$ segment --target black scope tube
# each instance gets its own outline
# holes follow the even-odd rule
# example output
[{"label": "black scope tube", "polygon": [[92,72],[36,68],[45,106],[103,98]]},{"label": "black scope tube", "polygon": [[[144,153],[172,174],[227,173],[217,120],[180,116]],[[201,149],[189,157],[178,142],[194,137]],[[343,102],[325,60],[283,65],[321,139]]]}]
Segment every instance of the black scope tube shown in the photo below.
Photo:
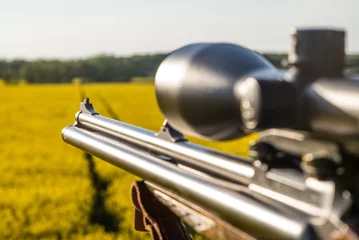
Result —
[{"label": "black scope tube", "polygon": [[308,87],[305,91],[303,101],[303,117],[306,124],[311,131],[317,133],[321,133],[341,139],[350,139],[359,141],[359,81],[351,79],[319,79]]},{"label": "black scope tube", "polygon": [[69,126],[62,131],[62,137],[65,142],[104,160],[116,166],[151,182],[155,183],[188,200],[210,211],[219,218],[240,229],[261,239],[312,239],[309,232],[310,226],[299,216],[282,212],[251,197],[219,187],[209,182],[202,178],[177,167],[178,166],[151,155],[143,151],[131,149],[123,143],[119,143],[102,135],[72,126]]},{"label": "black scope tube", "polygon": [[254,170],[249,160],[209,149],[204,147],[186,142],[187,141],[175,143],[156,137],[154,132],[128,124],[98,115],[93,115],[80,112],[77,115],[77,122],[81,125],[92,130],[102,132],[121,139],[160,154],[176,159],[182,164],[190,167],[194,167],[198,170],[202,170],[207,173],[237,182],[243,184],[247,185],[254,174]]}]

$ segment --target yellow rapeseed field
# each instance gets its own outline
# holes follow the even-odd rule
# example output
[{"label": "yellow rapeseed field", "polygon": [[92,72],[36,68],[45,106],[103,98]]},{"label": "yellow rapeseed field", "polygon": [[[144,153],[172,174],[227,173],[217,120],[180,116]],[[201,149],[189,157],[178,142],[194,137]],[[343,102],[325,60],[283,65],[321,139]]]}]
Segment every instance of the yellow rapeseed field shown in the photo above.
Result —
[{"label": "yellow rapeseed field", "polygon": [[[129,193],[130,184],[137,178],[99,159],[90,159],[81,151],[63,143],[60,136],[62,128],[74,122],[74,115],[78,110],[80,98],[84,96],[89,97],[100,114],[153,130],[158,130],[164,120],[156,104],[153,86],[144,84],[103,84],[101,85],[87,85],[83,87],[84,95],[80,96],[79,86],[73,85],[48,85],[0,86],[0,239],[149,239],[148,234],[136,232],[132,229],[133,216]],[[236,154],[246,154],[248,139],[219,143],[190,138],[195,142]]]}]

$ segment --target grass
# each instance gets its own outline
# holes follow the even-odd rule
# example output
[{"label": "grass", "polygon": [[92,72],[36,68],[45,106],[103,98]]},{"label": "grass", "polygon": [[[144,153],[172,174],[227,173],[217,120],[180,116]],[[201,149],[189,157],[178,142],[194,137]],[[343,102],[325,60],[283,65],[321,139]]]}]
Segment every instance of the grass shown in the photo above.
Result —
[{"label": "grass", "polygon": [[[89,159],[80,151],[62,142],[60,135],[62,128],[72,123],[81,98],[78,87],[74,85],[27,85],[23,86],[0,86],[0,220],[0,239],[150,239],[148,234],[134,231],[132,226],[133,216],[129,192],[130,185],[137,178],[99,159]],[[86,85],[83,90],[85,96],[89,96],[99,114],[152,130],[157,131],[164,120],[156,104],[153,86],[144,84],[104,84],[100,85]],[[212,142],[191,138],[192,141],[232,153],[242,155],[246,153],[249,138],[224,143]],[[116,226],[108,227],[109,222]]]}]

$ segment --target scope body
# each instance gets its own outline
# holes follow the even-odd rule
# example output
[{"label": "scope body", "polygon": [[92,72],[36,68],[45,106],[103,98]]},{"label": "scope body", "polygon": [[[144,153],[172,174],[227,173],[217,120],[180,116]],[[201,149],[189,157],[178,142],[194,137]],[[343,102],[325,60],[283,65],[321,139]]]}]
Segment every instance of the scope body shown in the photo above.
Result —
[{"label": "scope body", "polygon": [[157,101],[163,114],[168,120],[172,127],[184,133],[195,136],[215,140],[225,140],[234,139],[255,131],[271,128],[286,128],[309,131],[314,134],[348,140],[359,140],[359,81],[350,78],[343,73],[345,59],[344,44],[344,31],[325,29],[301,29],[292,33],[293,45],[289,57],[290,69],[284,72],[277,69],[264,58],[251,50],[237,45],[225,43],[206,43],[192,44],[174,51],[163,61],[157,72],[155,81]]}]

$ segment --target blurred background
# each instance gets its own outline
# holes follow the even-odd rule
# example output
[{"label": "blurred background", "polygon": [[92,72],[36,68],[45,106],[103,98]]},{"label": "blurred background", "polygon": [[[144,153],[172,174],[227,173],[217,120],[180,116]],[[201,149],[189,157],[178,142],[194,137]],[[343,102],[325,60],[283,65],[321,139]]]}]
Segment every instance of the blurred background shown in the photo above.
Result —
[{"label": "blurred background", "polygon": [[[142,127],[157,131],[164,120],[157,106],[153,84],[154,76],[159,65],[168,53],[187,44],[197,42],[229,42],[245,46],[262,54],[277,67],[281,68],[290,44],[289,30],[293,27],[333,27],[346,29],[347,72],[359,73],[359,17],[357,13],[359,6],[358,0],[251,1],[247,0],[217,1],[191,0],[173,1],[155,0],[151,1],[127,0],[65,0],[59,1],[39,0],[25,1],[17,0],[7,1],[1,0],[0,27],[0,239],[149,239],[149,234],[136,232],[132,228],[133,216],[129,192],[130,184],[137,178],[63,143],[60,136],[62,128],[72,123],[82,97],[89,97],[100,114]],[[194,142],[239,155],[246,155],[249,140],[256,136],[250,136],[239,140],[220,143],[191,138]]]}]

